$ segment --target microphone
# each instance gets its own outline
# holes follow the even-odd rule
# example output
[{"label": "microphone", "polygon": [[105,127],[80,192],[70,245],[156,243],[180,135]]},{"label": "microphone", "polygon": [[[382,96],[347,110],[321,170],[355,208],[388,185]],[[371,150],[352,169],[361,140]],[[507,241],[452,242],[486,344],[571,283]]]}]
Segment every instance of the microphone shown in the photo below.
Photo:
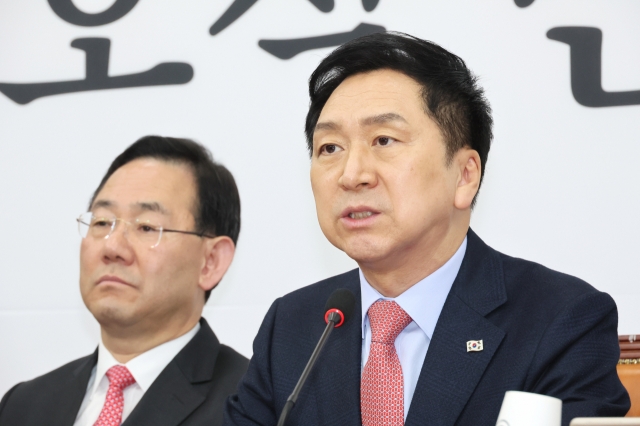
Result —
[{"label": "microphone", "polygon": [[334,291],[330,296],[325,306],[325,320],[327,324],[323,333],[300,377],[292,393],[287,400],[279,419],[277,426],[284,426],[288,415],[295,404],[302,388],[320,354],[320,353],[333,329],[341,326],[352,317],[356,302],[354,294],[348,289],[342,288]]}]

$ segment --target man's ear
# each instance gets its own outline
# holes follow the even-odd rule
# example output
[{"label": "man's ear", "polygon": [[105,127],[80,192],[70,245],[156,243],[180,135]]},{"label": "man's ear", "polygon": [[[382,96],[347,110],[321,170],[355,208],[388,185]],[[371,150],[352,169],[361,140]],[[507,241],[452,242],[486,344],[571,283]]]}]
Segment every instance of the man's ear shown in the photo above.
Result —
[{"label": "man's ear", "polygon": [[233,259],[235,252],[235,243],[227,236],[221,236],[206,240],[205,248],[205,261],[200,276],[199,286],[205,291],[213,289],[221,280],[228,269]]},{"label": "man's ear", "polygon": [[458,176],[458,180],[454,202],[455,207],[460,210],[465,210],[470,208],[473,200],[479,189],[481,174],[481,163],[479,155],[477,151],[469,148],[462,148],[455,154],[453,162],[460,172]]}]

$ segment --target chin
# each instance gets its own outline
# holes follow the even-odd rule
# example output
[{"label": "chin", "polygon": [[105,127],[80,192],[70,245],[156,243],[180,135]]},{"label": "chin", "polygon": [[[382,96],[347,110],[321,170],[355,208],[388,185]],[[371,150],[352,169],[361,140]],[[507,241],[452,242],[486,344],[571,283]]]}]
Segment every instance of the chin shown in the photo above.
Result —
[{"label": "chin", "polygon": [[112,300],[103,300],[105,299],[88,304],[88,309],[99,323],[103,326],[118,326],[123,327],[137,322],[132,307],[127,306],[123,303]]},{"label": "chin", "polygon": [[347,255],[358,263],[376,263],[388,257],[389,251],[386,246],[386,245],[381,242],[376,242],[364,240],[357,241],[354,241],[347,244],[342,249]]}]

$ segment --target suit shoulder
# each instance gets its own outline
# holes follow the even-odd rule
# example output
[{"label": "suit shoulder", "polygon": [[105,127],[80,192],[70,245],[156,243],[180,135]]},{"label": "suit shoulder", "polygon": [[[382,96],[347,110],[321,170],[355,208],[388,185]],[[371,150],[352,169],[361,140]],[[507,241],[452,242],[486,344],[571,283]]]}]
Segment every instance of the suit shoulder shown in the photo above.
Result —
[{"label": "suit shoulder", "polygon": [[77,359],[47,373],[30,380],[21,383],[16,386],[12,394],[12,397],[18,396],[22,394],[31,394],[38,391],[47,390],[50,386],[54,386],[62,381],[68,380],[71,375],[77,374],[78,369],[82,368],[88,361],[89,363],[95,355],[88,355],[88,356]]},{"label": "suit shoulder", "polygon": [[81,371],[86,373],[87,367],[94,367],[95,353],[68,363],[54,370],[36,378],[18,384],[6,393],[0,405],[0,424],[24,424],[23,420],[30,416],[37,415],[59,397],[62,397],[59,386],[79,377]]},{"label": "suit shoulder", "polygon": [[347,272],[334,276],[325,279],[298,289],[282,297],[284,299],[288,301],[309,300],[316,300],[319,296],[322,300],[323,306],[329,295],[338,288],[347,288],[354,292],[359,291],[359,278],[358,269],[354,269]]},{"label": "suit shoulder", "polygon": [[237,371],[241,372],[240,376],[245,372],[249,362],[249,359],[232,348],[223,344],[220,344],[220,349],[216,363],[221,365],[225,370]]},{"label": "suit shoulder", "polygon": [[276,299],[267,313],[261,327],[261,332],[269,334],[274,327],[287,329],[298,328],[306,329],[307,318],[317,316],[319,312],[324,315],[323,309],[331,293],[340,288],[346,288],[353,292],[357,298],[360,293],[358,270],[356,269],[345,273],[331,277],[301,288]]},{"label": "suit shoulder", "polygon": [[510,301],[517,299],[532,301],[543,302],[559,308],[572,303],[579,299],[593,297],[599,299],[613,301],[609,295],[598,290],[583,280],[574,276],[554,270],[537,263],[499,253],[503,266],[505,287]]},{"label": "suit shoulder", "polygon": [[214,370],[211,382],[212,386],[209,393],[213,395],[215,400],[219,402],[214,403],[220,405],[219,410],[222,411],[222,405],[227,396],[232,394],[236,391],[238,384],[246,372],[249,364],[249,360],[241,354],[228,346],[220,344],[219,351],[215,363]]}]

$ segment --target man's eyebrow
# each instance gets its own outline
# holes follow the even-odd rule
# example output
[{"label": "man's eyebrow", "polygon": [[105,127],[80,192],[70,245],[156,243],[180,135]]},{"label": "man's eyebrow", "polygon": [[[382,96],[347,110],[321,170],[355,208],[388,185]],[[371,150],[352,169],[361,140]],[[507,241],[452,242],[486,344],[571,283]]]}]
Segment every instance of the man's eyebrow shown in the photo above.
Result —
[{"label": "man's eyebrow", "polygon": [[405,119],[400,115],[396,113],[384,113],[365,118],[361,120],[361,125],[366,126],[377,124],[385,124],[390,122],[397,121],[407,123],[406,119]]},{"label": "man's eyebrow", "polygon": [[314,131],[323,130],[336,130],[340,127],[337,123],[329,121],[325,122],[318,122],[315,127]]},{"label": "man's eyebrow", "polygon": [[[361,120],[361,125],[366,126],[377,124],[385,124],[389,122],[397,121],[407,123],[406,119],[400,115],[396,113],[384,113],[365,118]],[[318,122],[315,127],[315,131],[322,130],[338,130],[341,126],[337,123],[330,121],[325,122]]]},{"label": "man's eyebrow", "polygon": [[108,200],[97,200],[92,204],[91,209],[98,208],[108,208],[113,206],[115,204],[114,203]]},{"label": "man's eyebrow", "polygon": [[166,215],[169,213],[168,212],[162,205],[157,202],[139,202],[134,204],[135,208],[144,211],[158,212]]},{"label": "man's eyebrow", "polygon": [[[158,212],[167,215],[169,214],[168,210],[163,207],[160,203],[156,202],[139,202],[132,204],[132,207],[138,210],[145,211]],[[113,208],[116,204],[109,200],[96,200],[91,207],[92,209],[101,208]]]}]

